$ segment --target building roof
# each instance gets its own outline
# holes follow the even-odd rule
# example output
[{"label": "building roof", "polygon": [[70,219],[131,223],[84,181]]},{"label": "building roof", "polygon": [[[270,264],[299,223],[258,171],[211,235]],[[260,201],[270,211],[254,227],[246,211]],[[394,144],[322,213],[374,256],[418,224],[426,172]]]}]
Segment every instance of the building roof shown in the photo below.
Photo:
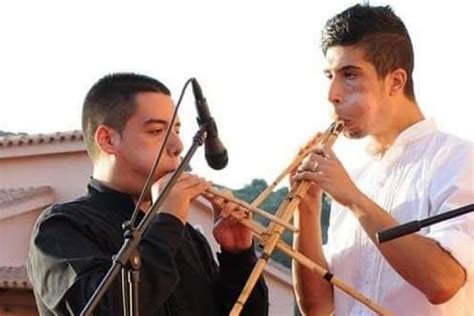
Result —
[{"label": "building roof", "polygon": [[11,135],[0,137],[0,148],[12,147],[17,146],[25,146],[39,144],[57,143],[60,142],[83,141],[83,135],[81,131],[77,130],[72,131],[62,132],[57,132],[44,134],[40,133],[41,134],[15,135]]},{"label": "building roof", "polygon": [[55,203],[55,198],[53,189],[48,186],[40,186],[38,187],[8,188],[6,189],[0,187],[0,220],[25,213],[36,209],[40,209]]},{"label": "building roof", "polygon": [[19,267],[0,267],[0,289],[32,289],[32,286],[28,279],[25,266],[21,266]]},{"label": "building roof", "polygon": [[0,208],[2,208],[14,204],[26,201],[38,197],[43,196],[46,194],[51,194],[53,191],[51,187],[47,186],[42,186],[38,187],[14,188],[9,188],[5,189],[0,187]]},{"label": "building roof", "polygon": [[0,137],[0,159],[5,158],[16,158],[32,156],[69,153],[86,152],[82,131],[77,130],[72,131],[34,134],[22,135],[9,135]]}]

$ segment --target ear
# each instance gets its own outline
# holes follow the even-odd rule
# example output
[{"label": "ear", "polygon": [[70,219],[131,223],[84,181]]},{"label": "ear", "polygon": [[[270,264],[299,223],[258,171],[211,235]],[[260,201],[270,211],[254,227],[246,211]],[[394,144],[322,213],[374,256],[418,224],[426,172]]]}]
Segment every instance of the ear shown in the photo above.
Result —
[{"label": "ear", "polygon": [[394,70],[389,74],[389,82],[388,86],[389,90],[389,96],[393,96],[401,92],[403,93],[404,87],[407,81],[407,74],[405,70],[401,68],[398,68]]},{"label": "ear", "polygon": [[120,142],[120,137],[119,133],[112,128],[105,125],[99,125],[95,133],[95,140],[96,144],[100,150],[110,155],[115,153]]}]

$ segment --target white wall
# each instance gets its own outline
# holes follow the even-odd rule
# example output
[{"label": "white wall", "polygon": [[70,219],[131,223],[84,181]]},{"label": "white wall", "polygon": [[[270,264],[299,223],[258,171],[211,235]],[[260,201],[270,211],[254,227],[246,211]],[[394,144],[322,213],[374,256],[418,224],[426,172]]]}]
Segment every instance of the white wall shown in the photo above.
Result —
[{"label": "white wall", "polygon": [[56,201],[61,202],[70,200],[82,195],[85,191],[85,184],[87,183],[91,173],[92,167],[87,155],[85,152],[74,152],[70,153],[54,154],[13,158],[0,159],[0,187],[5,188],[13,188],[33,186],[49,186],[53,188],[56,197]]}]

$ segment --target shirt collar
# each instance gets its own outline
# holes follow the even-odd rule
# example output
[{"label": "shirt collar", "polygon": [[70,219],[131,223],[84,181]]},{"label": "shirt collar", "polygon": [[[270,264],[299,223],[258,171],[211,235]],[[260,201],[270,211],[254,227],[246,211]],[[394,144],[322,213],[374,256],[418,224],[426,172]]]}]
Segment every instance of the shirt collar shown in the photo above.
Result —
[{"label": "shirt collar", "polygon": [[113,189],[107,186],[98,180],[91,177],[88,186],[88,191],[90,195],[101,194],[108,204],[115,210],[122,213],[125,217],[129,218],[133,212],[135,204],[130,195]]},{"label": "shirt collar", "polygon": [[[424,119],[414,124],[407,128],[398,135],[395,141],[391,147],[386,151],[385,155],[392,151],[398,151],[403,148],[409,144],[437,131],[437,127],[434,119]],[[382,157],[381,151],[378,151],[374,143],[369,143],[366,150],[369,156],[379,161]]]}]

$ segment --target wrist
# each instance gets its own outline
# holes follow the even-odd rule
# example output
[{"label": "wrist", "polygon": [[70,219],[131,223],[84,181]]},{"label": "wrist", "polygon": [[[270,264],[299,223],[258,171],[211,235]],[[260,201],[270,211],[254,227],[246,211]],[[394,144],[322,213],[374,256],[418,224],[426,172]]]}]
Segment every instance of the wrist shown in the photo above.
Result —
[{"label": "wrist", "polygon": [[221,252],[217,254],[220,263],[229,266],[235,266],[237,267],[243,264],[256,261],[256,257],[255,252],[253,246],[253,242],[248,248],[237,253],[226,250],[221,247]]},{"label": "wrist", "polygon": [[317,199],[307,200],[302,200],[298,207],[298,208],[300,215],[305,216],[317,216],[320,214],[321,208],[321,198],[323,197],[321,197]]},{"label": "wrist", "polygon": [[184,225],[187,223],[187,218],[177,212],[174,212],[167,209],[161,208],[159,212],[160,213],[166,214],[171,216],[177,219]]},{"label": "wrist", "polygon": [[242,254],[247,252],[252,248],[252,244],[247,245],[249,246],[245,246],[241,248],[232,248],[232,249],[221,245],[221,252],[233,255],[237,255]]},{"label": "wrist", "polygon": [[358,191],[357,191],[353,198],[352,198],[347,206],[354,214],[357,218],[363,216],[364,205],[367,198],[362,192]]}]

